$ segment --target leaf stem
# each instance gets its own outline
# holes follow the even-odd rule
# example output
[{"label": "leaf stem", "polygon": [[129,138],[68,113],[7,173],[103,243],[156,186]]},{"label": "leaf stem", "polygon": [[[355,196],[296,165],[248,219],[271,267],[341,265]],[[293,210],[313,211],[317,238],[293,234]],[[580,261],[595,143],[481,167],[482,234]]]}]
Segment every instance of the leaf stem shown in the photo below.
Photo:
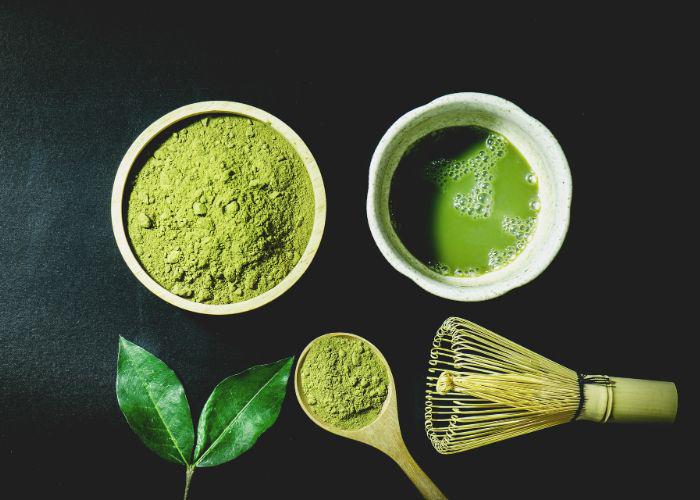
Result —
[{"label": "leaf stem", "polygon": [[186,468],[186,476],[184,494],[183,500],[187,500],[191,481],[193,475],[196,467],[193,465],[187,465]]}]

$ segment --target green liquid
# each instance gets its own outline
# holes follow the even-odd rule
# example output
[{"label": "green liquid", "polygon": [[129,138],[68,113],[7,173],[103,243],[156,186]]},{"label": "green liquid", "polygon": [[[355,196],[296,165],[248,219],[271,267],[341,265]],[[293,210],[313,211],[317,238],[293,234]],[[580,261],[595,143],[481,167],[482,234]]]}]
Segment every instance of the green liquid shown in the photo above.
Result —
[{"label": "green liquid", "polygon": [[403,156],[392,180],[390,195],[390,207],[395,230],[406,247],[414,256],[440,274],[455,276],[477,276],[507,265],[525,248],[534,230],[539,208],[537,179],[531,168],[519,151],[502,136],[484,128],[470,126],[446,128],[432,133],[416,141]]}]

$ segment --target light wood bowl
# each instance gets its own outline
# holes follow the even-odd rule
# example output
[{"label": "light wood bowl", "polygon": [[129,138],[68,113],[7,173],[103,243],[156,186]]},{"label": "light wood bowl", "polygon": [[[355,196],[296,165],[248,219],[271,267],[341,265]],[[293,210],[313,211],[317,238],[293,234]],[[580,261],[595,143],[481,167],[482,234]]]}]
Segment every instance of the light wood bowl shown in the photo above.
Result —
[{"label": "light wood bowl", "polygon": [[[286,124],[274,116],[260,109],[240,103],[225,101],[208,101],[183,106],[161,117],[144,130],[136,139],[127,151],[119,166],[114,183],[111,202],[112,227],[118,248],[127,265],[135,276],[146,288],[165,301],[182,309],[198,313],[213,315],[230,315],[255,309],[277,298],[291,287],[307,269],[316,253],[324,230],[326,214],[326,199],[323,181],[315,159],[300,137]],[[127,183],[131,171],[145,147],[162,132],[176,123],[191,117],[206,114],[232,114],[246,117],[266,123],[282,135],[294,148],[303,162],[309,175],[314,195],[315,210],[313,228],[306,248],[299,261],[289,274],[273,288],[251,299],[231,304],[208,304],[191,301],[176,295],[163,287],[149,276],[134,254],[127,235],[123,218]]]},{"label": "light wood bowl", "polygon": [[[309,418],[318,426],[331,433],[367,444],[381,451],[394,460],[413,483],[425,499],[445,499],[444,495],[415,461],[408,450],[404,442],[399,425],[395,382],[389,365],[379,349],[370,342],[359,336],[348,333],[330,333],[318,337],[308,344],[299,356],[294,375],[295,392],[300,405]],[[346,430],[328,424],[316,417],[309,408],[301,386],[301,367],[304,363],[306,355],[313,344],[322,338],[335,336],[355,338],[364,341],[373,351],[385,367],[389,381],[386,399],[380,412],[374,420],[360,429]]]}]

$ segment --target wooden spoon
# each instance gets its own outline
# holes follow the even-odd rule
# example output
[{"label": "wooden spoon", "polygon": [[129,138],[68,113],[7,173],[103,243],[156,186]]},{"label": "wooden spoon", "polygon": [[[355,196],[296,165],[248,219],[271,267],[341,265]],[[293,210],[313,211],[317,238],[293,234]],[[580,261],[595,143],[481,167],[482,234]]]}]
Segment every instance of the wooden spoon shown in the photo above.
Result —
[{"label": "wooden spoon", "polygon": [[[302,408],[311,420],[326,431],[370,445],[383,452],[395,461],[414,484],[424,498],[429,499],[446,499],[444,495],[412,458],[402,438],[398,418],[396,390],[393,376],[387,361],[378,349],[365,339],[356,335],[347,333],[330,333],[317,338],[307,345],[300,356],[294,373],[295,390],[297,398]],[[316,417],[309,407],[301,386],[301,367],[310,348],[316,342],[323,337],[341,336],[359,339],[367,343],[385,366],[389,381],[387,395],[381,411],[375,420],[364,427],[354,430],[345,430],[326,423]]]}]

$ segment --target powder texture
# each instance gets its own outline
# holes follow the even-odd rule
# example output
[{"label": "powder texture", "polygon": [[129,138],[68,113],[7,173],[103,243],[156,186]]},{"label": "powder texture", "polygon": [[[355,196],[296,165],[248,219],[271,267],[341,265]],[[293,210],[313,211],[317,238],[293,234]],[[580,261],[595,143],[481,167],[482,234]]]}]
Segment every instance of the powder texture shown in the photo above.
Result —
[{"label": "powder texture", "polygon": [[309,240],[314,218],[314,200],[310,179],[302,161],[292,146],[276,131],[264,123],[233,115],[202,118],[173,133],[160,144],[135,177],[128,200],[127,227],[131,242],[140,263],[154,280],[177,295],[199,302],[225,304],[250,299],[272,288],[286,277],[301,257]]},{"label": "powder texture", "polygon": [[358,429],[372,422],[378,416],[387,395],[389,381],[384,365],[366,342],[350,337],[334,336],[320,338],[312,345],[304,359],[301,371],[301,380],[302,390],[313,413],[324,422],[343,429]]}]

